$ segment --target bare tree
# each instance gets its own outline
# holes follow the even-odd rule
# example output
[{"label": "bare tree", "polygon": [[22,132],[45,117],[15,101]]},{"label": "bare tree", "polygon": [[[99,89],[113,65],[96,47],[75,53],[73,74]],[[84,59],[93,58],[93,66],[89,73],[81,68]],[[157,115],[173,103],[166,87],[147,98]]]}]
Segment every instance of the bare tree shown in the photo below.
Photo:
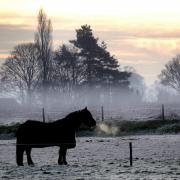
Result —
[{"label": "bare tree", "polygon": [[38,56],[38,52],[36,47],[35,44],[29,43],[25,44],[17,45],[11,53],[10,55],[5,61],[1,68],[1,78],[2,82],[7,86],[10,91],[10,89],[14,91],[18,90],[20,92],[20,96],[24,97],[27,93],[27,97],[28,103],[31,103],[32,94],[38,85],[39,79],[40,74],[39,73],[38,60],[37,62]]},{"label": "bare tree", "polygon": [[47,19],[47,17],[45,13],[41,8],[38,15],[38,25],[37,32],[35,35],[35,42],[37,46],[39,53],[39,57],[38,62],[39,60],[39,66],[41,74],[41,85],[43,92],[43,98],[45,104],[46,102],[46,96],[48,88],[50,83],[51,75],[52,68],[51,70],[52,64],[51,58],[52,50],[52,27],[50,19]]},{"label": "bare tree", "polygon": [[61,45],[63,46],[60,46],[59,50],[55,51],[54,55],[54,59],[55,67],[53,68],[54,70],[53,82],[55,82],[54,86],[55,85],[59,85],[58,86],[66,91],[74,89],[77,86],[83,81],[83,70],[84,68],[80,58],[77,53],[77,49],[76,48],[65,45]]},{"label": "bare tree", "polygon": [[159,74],[159,79],[160,79],[162,84],[169,86],[180,92],[180,55],[178,55],[175,57],[164,66],[166,67],[162,70],[160,76]]}]

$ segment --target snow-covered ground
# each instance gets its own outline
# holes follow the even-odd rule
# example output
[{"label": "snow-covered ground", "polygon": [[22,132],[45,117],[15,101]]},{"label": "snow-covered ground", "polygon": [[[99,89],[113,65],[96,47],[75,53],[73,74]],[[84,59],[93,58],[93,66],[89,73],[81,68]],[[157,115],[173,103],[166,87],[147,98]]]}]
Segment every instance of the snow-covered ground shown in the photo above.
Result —
[{"label": "snow-covered ground", "polygon": [[[65,179],[69,180],[74,179],[97,179],[101,180],[132,179],[180,179],[180,135],[154,135],[152,136],[134,136],[110,138],[93,137],[81,138],[77,138],[77,147],[68,151],[67,158],[69,165],[67,166],[61,166],[57,165],[58,153],[58,148],[56,147],[37,149],[32,149],[32,157],[35,163],[35,167],[30,167],[27,165],[26,158],[24,158],[25,166],[23,167],[17,167],[15,161],[15,140],[0,140],[0,179],[41,179],[45,180]],[[133,167],[129,167],[129,142],[133,142]]]}]

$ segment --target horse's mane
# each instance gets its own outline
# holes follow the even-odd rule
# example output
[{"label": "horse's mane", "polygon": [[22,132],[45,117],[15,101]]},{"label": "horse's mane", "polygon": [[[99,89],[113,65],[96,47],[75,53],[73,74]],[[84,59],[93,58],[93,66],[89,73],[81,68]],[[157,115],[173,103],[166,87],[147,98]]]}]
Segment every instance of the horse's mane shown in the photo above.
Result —
[{"label": "horse's mane", "polygon": [[60,122],[58,123],[63,122],[67,122],[67,120],[74,120],[74,119],[79,112],[81,112],[80,109],[79,111],[75,111],[70,113],[63,118],[61,119],[59,119],[51,123],[57,123]]},{"label": "horse's mane", "polygon": [[66,116],[64,117],[67,119],[71,118],[75,116],[80,112],[82,111],[79,111],[81,110],[72,112]]}]

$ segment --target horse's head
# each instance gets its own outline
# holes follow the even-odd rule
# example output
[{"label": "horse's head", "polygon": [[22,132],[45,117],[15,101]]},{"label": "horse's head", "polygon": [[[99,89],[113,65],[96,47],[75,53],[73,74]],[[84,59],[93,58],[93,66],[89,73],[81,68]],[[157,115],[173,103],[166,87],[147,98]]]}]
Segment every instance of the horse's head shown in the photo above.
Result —
[{"label": "horse's head", "polygon": [[81,121],[82,125],[84,125],[90,127],[95,127],[96,126],[96,122],[92,116],[92,115],[88,109],[86,108],[88,107],[85,108],[79,112],[80,114]]}]

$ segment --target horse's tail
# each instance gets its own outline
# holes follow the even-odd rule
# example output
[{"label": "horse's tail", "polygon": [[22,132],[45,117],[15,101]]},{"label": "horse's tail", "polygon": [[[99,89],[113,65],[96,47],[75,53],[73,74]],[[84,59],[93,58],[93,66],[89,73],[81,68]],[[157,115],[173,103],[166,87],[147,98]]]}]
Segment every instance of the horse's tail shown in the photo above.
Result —
[{"label": "horse's tail", "polygon": [[25,123],[21,124],[20,124],[15,133],[15,137],[17,138],[17,142],[18,140],[22,135],[24,130],[24,125]]},{"label": "horse's tail", "polygon": [[19,132],[18,134],[19,130],[19,127],[15,132],[15,136],[17,139]]}]

